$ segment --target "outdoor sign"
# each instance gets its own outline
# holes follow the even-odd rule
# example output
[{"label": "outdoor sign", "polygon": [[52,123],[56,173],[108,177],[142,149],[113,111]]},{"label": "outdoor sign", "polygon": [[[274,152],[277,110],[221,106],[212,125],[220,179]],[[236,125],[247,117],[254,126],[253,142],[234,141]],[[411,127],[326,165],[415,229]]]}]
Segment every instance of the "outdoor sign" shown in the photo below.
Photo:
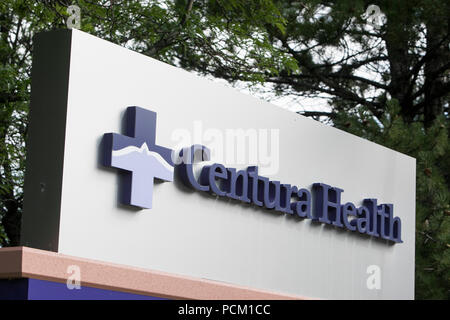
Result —
[{"label": "outdoor sign", "polygon": [[22,237],[24,245],[79,257],[207,279],[288,294],[330,299],[412,299],[414,294],[415,190],[415,159],[239,92],[235,89],[211,81],[76,30],[62,30],[40,34],[35,40],[32,80],[31,124],[29,134]]},{"label": "outdoor sign", "polygon": [[[181,150],[179,157],[172,150],[155,144],[156,121],[156,113],[137,107],[128,107],[126,115],[127,136],[111,133],[105,134],[103,140],[103,166],[121,168],[127,180],[123,181],[121,200],[123,204],[150,209],[152,205],[153,184],[155,178],[167,181],[173,181],[175,163],[179,165],[181,178],[185,184],[199,191],[210,192],[218,196],[226,197],[284,213],[295,214],[301,218],[306,218],[365,234],[396,242],[401,242],[401,219],[393,216],[393,204],[377,205],[377,199],[364,199],[363,206],[357,209],[353,203],[340,204],[343,190],[321,183],[314,183],[313,188],[316,195],[313,213],[312,208],[311,192],[306,189],[300,189],[289,184],[280,184],[280,181],[272,181],[268,178],[258,175],[258,167],[254,166],[238,171],[234,168],[226,168],[221,164],[206,165],[202,168],[198,180],[195,176],[194,169],[195,155],[199,153],[202,160],[210,160],[210,151],[206,146],[195,145]],[[299,200],[291,202],[294,196]],[[355,218],[349,221],[349,216]],[[220,186],[217,185],[218,178]]]}]

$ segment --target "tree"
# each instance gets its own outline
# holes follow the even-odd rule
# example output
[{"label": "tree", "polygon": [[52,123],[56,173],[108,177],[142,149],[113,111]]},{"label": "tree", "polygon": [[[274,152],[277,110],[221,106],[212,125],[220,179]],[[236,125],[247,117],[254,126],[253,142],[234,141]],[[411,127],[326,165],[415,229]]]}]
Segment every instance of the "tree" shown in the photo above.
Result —
[{"label": "tree", "polygon": [[[360,105],[365,105],[376,118],[380,118],[386,110],[386,100],[395,99],[400,103],[400,114],[407,123],[419,121],[429,128],[437,116],[448,113],[450,53],[449,21],[450,3],[437,0],[359,1],[323,1],[313,0],[295,1],[273,0],[279,13],[281,26],[260,21],[255,14],[251,19],[253,28],[238,28],[256,41],[238,44],[233,36],[227,42],[216,45],[214,41],[204,43],[202,39],[193,39],[195,49],[180,57],[183,67],[202,71],[232,81],[259,81],[269,84],[280,94],[320,96],[330,100],[334,111],[341,112],[351,110]],[[242,10],[231,1],[225,4],[221,1],[216,1],[207,10],[227,21],[229,25],[240,25]],[[361,16],[371,3],[378,4],[385,21],[378,28],[370,25]],[[201,48],[209,48],[212,55],[208,58],[196,53]],[[326,117],[334,115],[325,112]]]},{"label": "tree", "polygon": [[[6,0],[0,3],[0,169],[0,246],[17,246],[20,242],[20,225],[23,202],[23,190],[26,131],[30,92],[31,62],[34,34],[47,30],[66,28],[66,21],[69,16],[67,9],[73,1],[63,0],[54,1]],[[153,0],[129,1],[125,0],[97,1],[80,0],[76,2],[81,9],[82,29],[92,34],[171,64],[179,65],[179,60],[187,51],[210,55],[208,47],[197,48],[195,44],[213,41],[225,42],[219,39],[221,32],[226,32],[227,22],[221,17],[209,13],[210,8],[216,1],[172,0]],[[259,21],[282,28],[274,5],[269,0],[231,1],[242,10],[244,2],[252,12],[252,16],[243,16],[240,21],[242,25],[228,26],[227,32],[235,39],[245,39],[248,33],[241,31],[249,28],[250,24],[249,20],[257,16]],[[215,30],[215,36],[208,35],[206,30]]]},{"label": "tree", "polygon": [[[219,45],[208,39],[192,39],[196,48],[208,48],[209,58],[190,50],[180,56],[181,66],[232,81],[260,82],[280,95],[322,97],[329,102],[329,111],[302,111],[298,113],[326,121],[337,127],[415,157],[417,161],[416,297],[421,298],[450,298],[449,267],[450,259],[449,222],[450,184],[449,149],[448,145],[450,81],[449,77],[450,63],[450,3],[436,0],[360,1],[355,0],[327,1],[309,0],[297,1],[273,0],[280,17],[281,26],[260,21],[256,17],[250,18],[251,26],[239,29],[251,39],[241,46],[232,35]],[[217,0],[208,8],[209,12],[231,25],[241,25],[242,14],[252,16],[252,12],[244,10],[231,1],[226,4]],[[379,25],[370,25],[362,16],[373,3],[381,8]]]},{"label": "tree", "polygon": [[[299,112],[413,156],[417,158],[417,297],[448,297],[448,200],[449,172],[448,157],[449,43],[449,3],[441,0],[419,0],[375,1],[351,0],[329,1],[307,0],[299,1],[277,0],[148,0],[132,1],[118,0],[100,1],[80,0],[74,2],[81,8],[82,30],[168,63],[203,74],[225,79],[233,83],[248,83],[269,89],[279,95],[320,97],[329,102],[328,110],[312,111],[303,109]],[[3,0],[0,6],[0,245],[18,245],[20,240],[20,222],[22,209],[25,144],[30,88],[30,75],[33,37],[37,32],[65,27],[67,8],[73,1],[60,0],[56,1]],[[384,18],[379,25],[372,26],[362,17],[369,5],[378,5]]]},{"label": "tree", "polygon": [[439,116],[431,127],[425,131],[421,122],[406,123],[400,113],[400,107],[398,101],[390,100],[380,121],[374,119],[370,111],[364,106],[357,107],[349,112],[336,114],[333,120],[335,126],[349,132],[414,157],[417,161],[416,184],[416,299],[450,299],[450,275],[450,195],[449,184],[450,162],[449,124],[443,116]]}]

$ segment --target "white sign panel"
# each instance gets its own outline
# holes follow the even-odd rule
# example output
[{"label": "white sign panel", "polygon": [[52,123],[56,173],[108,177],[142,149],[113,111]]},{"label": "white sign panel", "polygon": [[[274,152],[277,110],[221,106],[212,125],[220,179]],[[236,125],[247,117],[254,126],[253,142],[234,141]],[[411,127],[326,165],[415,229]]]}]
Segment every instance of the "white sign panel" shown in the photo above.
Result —
[{"label": "white sign panel", "polygon": [[[77,30],[62,30],[39,35],[36,39],[33,66],[31,125],[29,134],[22,244],[64,254],[225,282],[278,292],[318,298],[343,299],[412,299],[414,295],[415,187],[415,159],[275,106]],[[203,156],[194,164],[187,162],[193,149]]]}]

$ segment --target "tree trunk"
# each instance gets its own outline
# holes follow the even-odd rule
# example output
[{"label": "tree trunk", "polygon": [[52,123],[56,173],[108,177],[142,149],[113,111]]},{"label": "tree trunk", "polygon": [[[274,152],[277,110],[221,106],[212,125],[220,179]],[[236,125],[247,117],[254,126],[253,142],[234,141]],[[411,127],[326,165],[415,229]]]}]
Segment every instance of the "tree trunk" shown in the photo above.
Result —
[{"label": "tree trunk", "polygon": [[450,60],[449,45],[448,39],[444,42],[446,29],[442,26],[449,25],[447,17],[437,16],[434,20],[427,23],[427,34],[426,38],[427,42],[427,54],[431,55],[433,59],[428,59],[424,68],[425,79],[424,92],[425,101],[423,113],[424,113],[424,122],[425,128],[429,128],[433,123],[437,116],[443,113],[445,97],[449,93],[445,91],[445,73],[441,71]]}]

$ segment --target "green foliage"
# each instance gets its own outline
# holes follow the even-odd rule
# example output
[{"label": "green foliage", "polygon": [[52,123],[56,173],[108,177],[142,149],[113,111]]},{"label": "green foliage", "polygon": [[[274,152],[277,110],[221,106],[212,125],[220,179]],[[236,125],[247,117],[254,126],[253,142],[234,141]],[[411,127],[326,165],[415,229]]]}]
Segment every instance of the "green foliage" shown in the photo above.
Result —
[{"label": "green foliage", "polygon": [[450,149],[449,137],[450,127],[449,122],[443,117],[438,118],[432,126],[426,130],[420,122],[416,122],[409,124],[405,123],[399,114],[400,108],[397,101],[388,101],[386,112],[379,123],[364,107],[355,108],[351,113],[337,113],[333,121],[336,127],[406,154],[415,158],[417,167],[416,182],[416,299],[450,299]]},{"label": "green foliage", "polygon": [[[113,1],[63,0],[54,1],[4,0],[0,3],[0,217],[1,224],[0,245],[18,245],[20,240],[20,223],[21,219],[25,162],[25,142],[30,94],[31,62],[33,38],[36,33],[48,30],[66,28],[66,21],[69,16],[66,8],[72,4],[77,4],[81,9],[81,29],[97,36],[168,63],[190,69],[212,60],[225,69],[231,64],[238,65],[250,60],[255,60],[271,49],[266,35],[257,28],[267,25],[284,33],[284,20],[271,0],[233,0],[229,1],[211,0],[205,1],[195,0],[143,0],[139,1],[117,0]],[[277,64],[272,56],[265,56],[257,65],[276,73],[280,64],[285,63],[296,69],[295,62],[285,55],[277,54]],[[248,75],[244,72],[234,71],[229,74],[235,78],[241,77],[256,82],[264,80],[258,75]],[[242,50],[243,45],[251,50]]]},{"label": "green foliage", "polygon": [[388,21],[378,29],[370,28],[361,16],[370,2],[362,0],[321,1],[317,0],[290,1],[286,0],[102,0],[98,1],[82,0],[1,0],[0,8],[0,246],[19,245],[28,107],[30,98],[31,56],[34,34],[46,30],[66,28],[67,5],[76,4],[81,8],[81,30],[173,65],[204,74],[222,78],[231,82],[244,81],[254,84],[263,84],[278,95],[325,97],[330,103],[331,112],[305,112],[306,115],[328,117],[334,126],[417,158],[417,211],[416,298],[449,298],[449,185],[450,159],[448,141],[448,101],[450,89],[448,79],[450,52],[448,48],[450,2],[438,0],[381,0],[372,2],[380,6]]}]

